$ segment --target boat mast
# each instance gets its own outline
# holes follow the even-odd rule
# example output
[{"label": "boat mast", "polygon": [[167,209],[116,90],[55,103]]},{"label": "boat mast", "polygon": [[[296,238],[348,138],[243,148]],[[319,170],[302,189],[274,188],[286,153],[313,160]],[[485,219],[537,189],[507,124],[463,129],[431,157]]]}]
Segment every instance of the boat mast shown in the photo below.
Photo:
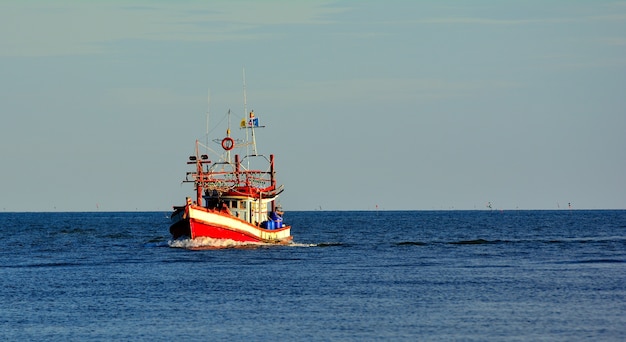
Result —
[{"label": "boat mast", "polygon": [[[243,118],[247,121],[248,114],[247,113],[247,105],[246,90],[245,73],[245,69],[244,67],[242,71],[243,79],[243,97],[244,113]],[[246,145],[246,155],[250,154],[248,153],[249,149],[247,143]],[[248,131],[246,128],[246,144],[248,140]],[[247,122],[246,125],[247,127]]]},{"label": "boat mast", "polygon": [[210,88],[208,89],[207,104],[206,123],[206,144],[205,148],[207,149],[207,153],[208,153],[209,143],[209,121],[210,101]]},{"label": "boat mast", "polygon": [[[226,137],[230,138],[231,132],[230,127],[230,123],[231,111],[229,108],[228,112],[227,116],[228,116],[227,122],[227,126]],[[230,149],[226,151],[226,162],[230,164],[231,162],[231,151]]]},{"label": "boat mast", "polygon": [[[256,145],[254,125],[253,123],[250,128],[251,130],[252,143],[253,151],[253,155],[256,156],[257,154],[257,150]],[[252,118],[253,120],[253,111],[251,111],[249,116],[251,120]]]},{"label": "boat mast", "polygon": [[[251,113],[248,113],[247,108],[246,82],[245,81],[245,67],[243,70],[243,86],[244,108],[244,117],[248,120],[252,119]],[[253,155],[257,155],[256,143],[254,131],[254,124],[247,125],[251,130],[251,134],[253,151]],[[246,155],[250,155],[247,147],[246,150]],[[246,129],[246,140],[248,140],[248,133]]]},{"label": "boat mast", "polygon": [[196,198],[195,205],[201,205],[202,203],[203,184],[205,180],[203,170],[203,162],[201,157],[199,154],[199,146],[200,144],[198,140],[196,140],[195,155],[195,160],[192,161],[195,162],[196,166],[195,186],[196,188]]}]

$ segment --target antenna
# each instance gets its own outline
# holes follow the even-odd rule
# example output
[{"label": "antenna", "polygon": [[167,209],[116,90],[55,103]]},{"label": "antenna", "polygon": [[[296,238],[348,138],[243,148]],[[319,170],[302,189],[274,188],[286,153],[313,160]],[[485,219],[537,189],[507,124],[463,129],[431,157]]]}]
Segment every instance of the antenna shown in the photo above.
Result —
[{"label": "antenna", "polygon": [[[247,121],[253,118],[253,111],[249,114],[247,110],[247,96],[246,91],[245,72],[245,68],[243,68],[243,86],[244,108],[244,117]],[[253,155],[257,155],[256,143],[254,131],[254,125],[249,125],[251,126],[247,128],[250,128],[252,140],[253,154]],[[246,141],[248,141],[248,131],[246,128]],[[249,151],[247,146],[246,149],[246,155],[249,155]]]},{"label": "antenna", "polygon": [[210,88],[208,89],[207,102],[206,123],[206,147],[208,150],[209,142],[209,120],[210,102]]},{"label": "antenna", "polygon": [[[245,68],[246,67],[242,68],[243,86],[244,115],[244,120],[248,121],[247,102],[246,88],[245,73]],[[246,155],[249,155],[249,149],[247,143],[246,146]],[[246,128],[246,142],[248,142],[248,131]]]},{"label": "antenna", "polygon": [[[228,112],[227,117],[228,115],[227,128],[226,135],[229,139],[230,137],[230,132],[231,134],[230,125],[230,118],[231,112],[229,108]],[[231,162],[231,152],[229,148],[226,152],[227,159],[226,157],[227,164]],[[233,145],[234,147],[234,142]]]},{"label": "antenna", "polygon": [[244,117],[248,116],[247,115],[247,107],[246,88],[245,73],[245,69],[244,67],[242,72],[243,78],[243,89],[244,113]]}]

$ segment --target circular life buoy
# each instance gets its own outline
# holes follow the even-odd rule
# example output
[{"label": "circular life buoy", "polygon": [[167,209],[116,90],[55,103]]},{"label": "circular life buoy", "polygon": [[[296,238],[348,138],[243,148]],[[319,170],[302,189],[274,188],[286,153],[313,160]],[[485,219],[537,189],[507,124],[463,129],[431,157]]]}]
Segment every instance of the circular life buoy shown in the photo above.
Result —
[{"label": "circular life buoy", "polygon": [[233,149],[234,147],[234,141],[233,139],[229,137],[225,137],[221,142],[221,146],[222,146],[224,150],[228,151]]}]

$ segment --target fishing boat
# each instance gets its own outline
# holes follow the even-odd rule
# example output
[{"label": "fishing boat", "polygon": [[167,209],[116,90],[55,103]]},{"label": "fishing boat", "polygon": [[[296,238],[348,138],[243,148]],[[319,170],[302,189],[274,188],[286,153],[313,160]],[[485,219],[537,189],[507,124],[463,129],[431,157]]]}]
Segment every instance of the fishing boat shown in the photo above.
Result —
[{"label": "fishing boat", "polygon": [[[261,243],[286,244],[292,242],[291,227],[282,222],[283,213],[277,201],[285,186],[277,184],[275,165],[275,158],[273,154],[267,156],[257,153],[255,129],[266,127],[259,125],[259,118],[255,116],[254,111],[250,111],[240,123],[240,130],[245,131],[245,139],[236,139],[231,136],[229,111],[228,129],[222,138],[213,140],[218,145],[217,152],[196,140],[195,153],[189,157],[187,164],[193,166],[193,171],[187,172],[183,182],[194,183],[195,197],[187,197],[184,205],[174,207],[171,216],[172,224],[169,229],[173,239],[206,237],[214,239],[225,239],[245,243]],[[248,112],[245,105],[245,81],[244,84],[244,113]],[[210,152],[214,152],[216,160],[211,160]],[[208,115],[207,111],[207,137],[208,135]],[[242,151],[241,155],[235,151]]]}]

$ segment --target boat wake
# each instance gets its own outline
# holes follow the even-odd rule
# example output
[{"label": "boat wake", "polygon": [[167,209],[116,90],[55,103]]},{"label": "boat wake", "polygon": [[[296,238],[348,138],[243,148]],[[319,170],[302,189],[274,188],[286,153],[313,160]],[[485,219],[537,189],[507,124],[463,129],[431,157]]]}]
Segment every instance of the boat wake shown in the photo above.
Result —
[{"label": "boat wake", "polygon": [[280,246],[291,247],[316,247],[318,244],[311,244],[295,243],[293,242],[285,244],[266,243],[258,242],[240,242],[228,239],[216,239],[208,237],[198,237],[193,239],[187,238],[183,238],[167,241],[170,248],[179,248],[192,250],[223,249],[235,248],[240,249],[252,249]]},{"label": "boat wake", "polygon": [[208,249],[244,248],[257,248],[268,244],[249,242],[239,242],[228,239],[216,239],[208,237],[198,237],[194,239],[182,238],[168,241],[168,245],[173,248],[178,248],[195,250]]}]

